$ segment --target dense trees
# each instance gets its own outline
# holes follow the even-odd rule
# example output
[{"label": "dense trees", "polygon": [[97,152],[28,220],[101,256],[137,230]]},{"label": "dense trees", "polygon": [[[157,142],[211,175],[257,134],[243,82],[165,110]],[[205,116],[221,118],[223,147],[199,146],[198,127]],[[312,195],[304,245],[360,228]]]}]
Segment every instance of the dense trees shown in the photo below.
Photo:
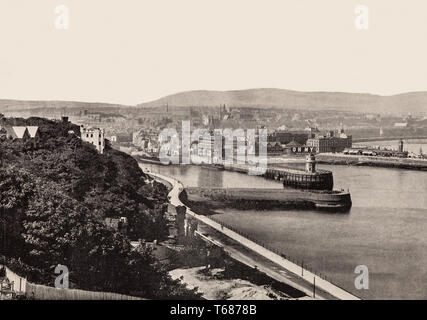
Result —
[{"label": "dense trees", "polygon": [[[38,147],[34,148],[18,140],[0,139],[2,166],[0,170],[0,234],[2,254],[32,281],[52,285],[55,277],[54,270],[57,264],[66,265],[70,271],[70,281],[77,287],[89,290],[111,291],[153,298],[175,298],[196,297],[195,293],[186,289],[179,281],[173,281],[164,269],[153,257],[148,249],[142,247],[131,251],[130,240],[145,239],[149,240],[160,239],[168,234],[164,215],[168,192],[164,186],[153,182],[146,183],[147,179],[134,159],[127,155],[107,147],[104,155],[99,155],[92,146],[81,141],[78,137],[78,127],[65,123],[59,123],[38,118],[12,120],[21,125],[39,125],[41,134],[41,141]],[[126,217],[130,223],[127,237],[104,225],[105,217]],[[3,125],[10,120],[2,118]]]}]

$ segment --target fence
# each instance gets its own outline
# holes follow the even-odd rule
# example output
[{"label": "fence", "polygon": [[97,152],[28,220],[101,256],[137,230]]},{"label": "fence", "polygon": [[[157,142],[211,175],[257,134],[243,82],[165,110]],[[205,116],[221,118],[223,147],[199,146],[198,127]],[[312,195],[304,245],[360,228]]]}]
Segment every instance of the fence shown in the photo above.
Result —
[{"label": "fence", "polygon": [[[25,278],[21,277],[5,266],[6,274],[6,278],[13,284],[11,290],[12,288],[12,291],[19,293],[25,292],[27,281]],[[0,265],[1,268],[3,266],[1,265]]]},{"label": "fence", "polygon": [[26,294],[28,298],[38,300],[144,300],[141,298],[135,297],[114,293],[104,292],[100,292],[88,291],[76,289],[59,289],[47,286],[34,284],[27,282],[26,290]]},{"label": "fence", "polygon": [[15,273],[7,267],[5,267],[6,271],[6,277],[13,283],[12,290],[17,293],[25,294],[29,299],[42,300],[145,300],[141,298],[116,293],[104,292],[88,291],[76,289],[59,289],[52,287],[30,283],[24,278]]}]

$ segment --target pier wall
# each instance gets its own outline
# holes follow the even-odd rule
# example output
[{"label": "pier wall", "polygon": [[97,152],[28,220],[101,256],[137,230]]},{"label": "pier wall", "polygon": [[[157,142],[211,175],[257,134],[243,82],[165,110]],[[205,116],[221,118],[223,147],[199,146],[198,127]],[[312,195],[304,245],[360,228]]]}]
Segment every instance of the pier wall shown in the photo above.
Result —
[{"label": "pier wall", "polygon": [[277,201],[296,200],[300,198],[303,199],[303,192],[296,190],[291,190],[284,192],[284,189],[268,189],[246,188],[209,188],[189,187],[184,188],[188,194],[198,194],[198,195],[216,200],[254,200]]},{"label": "pier wall", "polygon": [[330,206],[334,208],[340,207],[344,209],[351,207],[351,198],[349,193],[343,192],[329,193],[313,192],[288,188],[286,189],[234,188],[210,188],[188,187],[185,190],[188,196],[195,195],[218,201],[227,202],[231,201],[240,207],[244,206],[251,208],[250,202],[254,202],[255,206],[264,203],[263,207],[267,208],[280,207],[284,207],[290,205],[306,208],[312,208],[319,205]]}]

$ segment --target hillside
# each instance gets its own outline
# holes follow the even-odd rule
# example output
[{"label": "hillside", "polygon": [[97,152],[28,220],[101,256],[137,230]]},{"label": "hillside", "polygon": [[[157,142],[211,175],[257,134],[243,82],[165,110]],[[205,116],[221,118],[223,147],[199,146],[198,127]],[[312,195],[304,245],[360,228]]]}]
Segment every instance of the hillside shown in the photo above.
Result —
[{"label": "hillside", "polygon": [[[165,214],[167,199],[167,189],[158,182],[146,183],[147,176],[142,172],[134,158],[112,148],[107,144],[103,154],[99,154],[91,144],[84,142],[75,134],[69,134],[70,129],[78,133],[78,126],[66,122],[52,121],[40,118],[0,118],[0,125],[0,222],[0,260],[16,272],[35,283],[53,286],[55,277],[54,269],[60,263],[70,269],[70,281],[74,288],[95,291],[114,292],[150,298],[193,298],[196,292],[187,290],[179,281],[172,280],[168,274],[159,264],[149,249],[142,245],[133,250],[129,242],[140,239],[163,240],[169,235]],[[39,141],[10,138],[4,133],[11,125],[39,127]],[[107,222],[122,217],[127,221],[126,231],[122,231]]]},{"label": "hillside", "polygon": [[386,96],[358,93],[324,92],[302,92],[280,89],[267,89],[257,89],[226,91],[206,91],[200,90],[183,92],[167,96],[154,101],[140,104],[138,107],[156,107],[168,105],[171,106],[217,106],[221,104],[225,104],[231,107],[275,107],[287,109],[335,110],[348,111],[356,111],[378,113],[393,113],[398,114],[411,112],[412,113],[427,112],[427,92],[417,92]]}]

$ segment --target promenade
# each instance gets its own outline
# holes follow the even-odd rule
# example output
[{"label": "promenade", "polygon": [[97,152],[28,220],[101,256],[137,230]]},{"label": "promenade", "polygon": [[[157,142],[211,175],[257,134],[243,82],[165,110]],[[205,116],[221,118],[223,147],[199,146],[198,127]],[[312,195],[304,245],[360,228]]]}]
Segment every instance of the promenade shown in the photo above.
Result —
[{"label": "promenade", "polygon": [[[305,293],[309,296],[313,297],[313,287],[316,287],[315,296],[316,299],[330,299],[353,300],[360,300],[359,298],[339,287],[309,271],[277,254],[250,240],[230,229],[214,221],[208,217],[194,213],[190,208],[187,207],[187,213],[212,228],[261,256],[271,264],[263,263],[261,267],[258,263],[257,265],[258,269],[275,279],[283,282]],[[180,193],[184,190],[184,186],[178,181],[170,177],[156,173],[146,172],[148,174],[161,179],[170,183],[173,187],[169,194],[170,199],[170,203],[176,206],[185,206],[179,199]],[[248,256],[239,255],[244,262],[248,263]],[[227,244],[225,250],[233,250],[232,245],[227,248]],[[257,263],[261,262],[258,259]]]}]

